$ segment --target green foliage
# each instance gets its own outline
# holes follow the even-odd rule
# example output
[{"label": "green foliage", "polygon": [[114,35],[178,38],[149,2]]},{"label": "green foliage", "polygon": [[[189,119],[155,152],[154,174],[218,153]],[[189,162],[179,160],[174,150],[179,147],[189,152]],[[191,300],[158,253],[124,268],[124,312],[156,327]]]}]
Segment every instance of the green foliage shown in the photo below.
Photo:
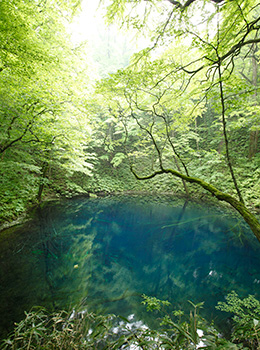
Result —
[{"label": "green foliage", "polygon": [[159,299],[155,297],[151,297],[143,294],[142,297],[144,299],[142,302],[142,304],[146,305],[147,312],[148,311],[152,311],[156,310],[160,311],[163,305],[164,306],[169,306],[170,304],[170,302],[166,301],[159,300]]},{"label": "green foliage", "polygon": [[[252,296],[242,299],[238,298],[237,293],[233,292],[228,295],[226,303],[219,303],[218,308],[224,311],[234,313],[238,318],[234,319],[235,328],[229,341],[220,335],[213,325],[209,325],[199,314],[199,310],[203,307],[203,303],[196,304],[190,303],[192,308],[188,316],[181,310],[176,310],[164,316],[159,327],[155,331],[149,328],[141,322],[136,323],[121,316],[109,315],[104,316],[95,314],[87,310],[79,311],[74,310],[70,312],[60,311],[49,314],[44,308],[34,308],[29,312],[25,312],[25,319],[15,324],[15,328],[8,338],[3,340],[0,348],[4,350],[27,349],[112,349],[127,349],[132,347],[145,350],[156,349],[202,349],[215,350],[228,349],[232,350],[245,349],[257,350],[259,346],[258,338],[259,334],[259,302]],[[165,306],[169,306],[169,302],[143,295],[143,302],[147,307],[148,311],[158,311]]]},{"label": "green foliage", "polygon": [[[195,311],[190,313],[190,321],[180,323],[175,323],[166,315],[162,323],[168,327],[162,331],[158,330],[151,330],[140,322],[136,325],[123,317],[119,317],[119,320],[113,315],[102,316],[91,313],[86,310],[79,312],[74,311],[69,313],[63,311],[49,314],[43,309],[33,310],[25,314],[26,318],[16,325],[14,330],[9,337],[3,341],[1,349],[5,350],[10,349],[10,350],[26,348],[35,349],[70,349],[125,349],[132,346],[148,350],[156,348],[169,349],[181,349],[184,345],[186,349],[195,349],[200,339],[197,332],[198,320],[197,310],[200,306],[194,305]],[[144,297],[148,307],[152,305],[152,309],[158,310],[158,305],[169,305],[169,303],[155,298]]]},{"label": "green foliage", "polygon": [[[142,7],[141,1],[132,2],[114,0],[107,8],[108,21],[119,20],[124,24],[147,31],[154,45],[133,58],[133,64],[111,76],[98,85],[97,93],[102,96],[100,103],[106,106],[106,110],[122,124],[128,149],[129,158],[137,178],[144,180],[165,172],[169,165],[173,170],[172,174],[177,177],[190,176],[189,182],[193,182],[192,177],[204,180],[209,186],[203,186],[201,181],[194,181],[210,192],[210,183],[228,195],[216,198],[228,202],[237,209],[249,224],[256,236],[259,237],[259,225],[253,213],[248,213],[252,220],[247,219],[245,213],[235,204],[237,195],[240,202],[245,203],[241,190],[242,186],[253,186],[253,181],[239,180],[236,170],[238,155],[252,159],[257,154],[259,147],[258,127],[259,121],[257,87],[258,80],[257,63],[258,51],[255,47],[259,40],[257,36],[259,16],[256,0],[251,0],[234,2],[228,1],[222,6],[214,4],[211,9],[207,9],[204,2],[197,1],[195,9],[192,2],[182,3],[178,1],[163,4],[159,1],[150,2]],[[150,166],[144,170],[139,165],[142,158],[150,159]],[[200,117],[206,127],[202,133],[198,126]],[[202,18],[206,25],[203,30],[198,23],[197,17]],[[246,203],[252,207],[253,198],[247,193]],[[252,49],[255,54],[252,60],[247,58]],[[160,49],[155,54],[151,51],[161,45]],[[205,141],[205,129],[209,132]],[[141,19],[140,13],[148,15]],[[184,42],[189,42],[189,47],[185,46]],[[154,20],[150,27],[150,18]],[[234,200],[232,205],[228,198]],[[184,54],[188,49],[189,55]]]},{"label": "green foliage", "polygon": [[0,191],[0,199],[1,203],[0,214],[0,221],[9,221],[13,220],[27,209],[27,205],[31,202],[31,204],[34,202],[37,191],[38,177],[40,171],[39,167],[31,164],[12,161],[7,162],[3,163],[0,169],[0,180],[1,184]]},{"label": "green foliage", "polygon": [[258,349],[260,345],[260,303],[254,296],[250,295],[242,299],[238,297],[238,294],[234,291],[233,291],[227,295],[225,302],[219,302],[217,308],[222,311],[227,312],[231,314],[234,322],[234,329],[232,333],[232,340],[237,343],[243,344],[243,348],[254,349]]},{"label": "green foliage", "polygon": [[167,326],[167,332],[172,335],[170,338],[173,346],[177,349],[185,348],[188,349],[195,349],[200,342],[200,338],[199,334],[201,330],[201,327],[205,329],[205,320],[199,316],[199,310],[203,305],[205,303],[200,303],[196,305],[189,301],[193,308],[190,312],[189,318],[183,320],[182,318],[184,314],[182,310],[177,310],[173,311],[173,318],[168,315],[163,318],[161,325]]},{"label": "green foliage", "polygon": [[[79,172],[85,175],[91,175],[93,155],[87,154],[85,150],[89,138],[90,128],[86,121],[85,109],[83,105],[82,96],[87,93],[86,85],[88,78],[85,49],[74,48],[68,36],[66,28],[73,15],[77,12],[80,2],[78,0],[60,1],[54,6],[52,1],[16,1],[1,1],[0,8],[0,95],[1,99],[0,108],[0,149],[1,161],[0,174],[2,186],[0,191],[1,207],[0,221],[11,221],[24,212],[32,204],[50,195],[54,188],[65,188],[69,195],[83,191],[78,183],[71,181],[74,174]],[[57,182],[56,186],[52,186],[54,177]],[[58,179],[57,174],[62,175]]]},{"label": "green foliage", "polygon": [[118,154],[117,152],[111,161],[111,163],[112,163],[114,167],[116,167],[122,163],[122,162],[126,157],[124,153],[119,152]]},{"label": "green foliage", "polygon": [[111,320],[114,319],[110,316],[98,316],[88,312],[81,312],[73,318],[72,314],[64,311],[48,314],[45,309],[38,309],[25,313],[26,316],[24,320],[17,324],[13,333],[8,339],[4,340],[1,349],[8,349],[12,350],[19,349],[78,349],[103,348],[111,342],[113,344],[112,340],[106,339],[109,330],[111,327]]},{"label": "green foliage", "polygon": [[[92,59],[83,46],[75,48],[70,41],[65,28],[78,9],[80,2],[76,0],[60,1],[53,7],[53,1],[28,1],[16,0],[0,2],[0,126],[1,178],[3,185],[0,191],[1,207],[1,220],[10,221],[26,210],[28,205],[51,197],[62,196],[70,197],[88,192],[120,192],[124,191],[175,192],[184,191],[182,181],[166,175],[139,184],[129,170],[129,163],[133,164],[140,174],[149,175],[160,168],[160,156],[163,165],[184,172],[184,164],[188,168],[190,175],[198,177],[231,194],[236,194],[226,161],[226,150],[223,142],[222,107],[219,98],[217,66],[221,65],[222,73],[226,123],[231,157],[235,173],[240,175],[239,185],[243,193],[246,204],[255,209],[260,207],[259,161],[258,157],[259,101],[257,86],[259,79],[256,65],[259,54],[256,45],[251,45],[256,33],[258,20],[258,9],[254,0],[233,2],[228,0],[221,6],[215,4],[208,8],[203,1],[196,1],[196,8],[189,2],[185,6],[177,2],[113,0],[107,7],[107,17],[110,22],[118,20],[120,24],[139,32],[148,34],[158,51],[146,48],[134,55],[129,66],[129,52],[133,50],[124,39],[112,40],[113,31],[111,27],[101,33],[93,48],[100,75],[105,78],[97,83],[96,90],[92,91],[93,70],[90,63]],[[205,193],[196,188],[189,188],[190,193]],[[196,25],[199,17],[206,26]],[[119,64],[125,68],[116,71]],[[108,71],[114,73],[107,76]]]}]

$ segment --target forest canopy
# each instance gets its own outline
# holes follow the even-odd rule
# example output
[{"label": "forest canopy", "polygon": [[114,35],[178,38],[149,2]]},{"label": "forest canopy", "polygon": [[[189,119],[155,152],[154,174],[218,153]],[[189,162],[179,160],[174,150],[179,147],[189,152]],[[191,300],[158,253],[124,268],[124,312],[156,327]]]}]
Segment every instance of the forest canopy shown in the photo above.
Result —
[{"label": "forest canopy", "polygon": [[[183,193],[187,196],[204,196],[208,193],[234,207],[250,226],[256,236],[260,241],[260,225],[256,217],[260,206],[259,103],[259,52],[260,6],[256,0],[230,0],[144,1],[114,0],[100,3],[106,14],[107,28],[100,32],[100,44],[92,49],[88,43],[73,44],[67,29],[74,16],[80,13],[80,1],[28,1],[17,0],[0,2],[0,95],[0,147],[1,157],[0,178],[1,222],[12,221],[32,205],[53,197],[102,192],[149,191]],[[115,24],[130,37],[145,38],[142,50],[133,54],[131,43],[105,34],[112,33]]]}]

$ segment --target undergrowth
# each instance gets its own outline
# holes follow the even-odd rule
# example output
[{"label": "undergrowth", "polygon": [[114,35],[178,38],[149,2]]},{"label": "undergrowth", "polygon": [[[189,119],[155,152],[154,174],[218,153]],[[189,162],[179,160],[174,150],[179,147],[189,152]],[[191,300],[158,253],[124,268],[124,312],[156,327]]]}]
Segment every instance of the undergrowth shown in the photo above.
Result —
[{"label": "undergrowth", "polygon": [[20,322],[16,324],[14,330],[7,339],[3,340],[0,348],[5,350],[28,349],[32,350],[36,349],[51,350],[62,349],[67,350],[80,349],[121,349],[138,350],[161,349],[207,349],[211,350],[232,349],[242,349],[255,350],[260,348],[260,302],[253,296],[249,296],[241,300],[234,291],[227,295],[226,301],[218,304],[217,308],[232,315],[233,319],[233,327],[229,341],[220,335],[214,326],[207,323],[205,319],[201,317],[199,312],[204,303],[194,304],[190,301],[191,311],[187,316],[182,310],[167,311],[171,304],[167,301],[162,301],[154,297],[143,295],[142,303],[146,305],[147,311],[161,311],[166,315],[158,321],[158,329],[152,330],[141,322],[133,322],[131,318],[127,319],[119,316],[111,315],[98,315],[86,310],[77,312],[74,310],[70,312],[61,311],[50,314],[43,308],[35,308],[25,314],[25,318]]}]

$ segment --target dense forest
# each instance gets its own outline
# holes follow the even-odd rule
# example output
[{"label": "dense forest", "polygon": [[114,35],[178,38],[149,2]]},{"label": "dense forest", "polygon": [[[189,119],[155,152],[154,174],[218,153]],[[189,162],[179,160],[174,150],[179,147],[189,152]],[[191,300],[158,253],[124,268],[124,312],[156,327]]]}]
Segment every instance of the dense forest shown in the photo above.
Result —
[{"label": "dense forest", "polygon": [[[167,1],[157,3],[137,1],[134,5],[125,1],[113,2],[106,9],[107,22],[117,21],[126,31],[147,37],[147,47],[131,56],[126,41],[117,42],[104,33],[94,54],[88,52],[87,43],[72,44],[67,29],[69,22],[79,9],[78,2],[59,2],[54,8],[50,2],[3,1],[1,8],[1,221],[12,221],[32,205],[54,196],[72,196],[80,193],[136,190],[185,192],[187,196],[198,191],[198,186],[235,207],[244,217],[259,238],[259,225],[246,206],[253,210],[259,209],[259,136],[258,75],[259,9],[257,3],[209,2],[188,2],[184,4]],[[134,178],[133,173],[136,178],[154,179],[141,185]],[[100,66],[94,65],[93,55]],[[122,67],[115,72],[115,64]]]},{"label": "dense forest", "polygon": [[10,0],[2,0],[0,4],[0,158],[0,228],[7,227],[43,202],[78,196],[92,196],[125,192],[174,193],[200,199],[208,197],[232,207],[241,215],[260,242],[259,212],[260,208],[260,105],[259,82],[260,4],[255,0],[147,0],[121,0],[101,1],[99,5],[104,14],[106,25],[94,34],[95,41],[73,41],[70,26],[81,11],[81,3],[77,0]]},{"label": "dense forest", "polygon": [[[253,213],[259,209],[259,105],[258,101],[259,21],[259,6],[256,2],[190,1],[183,4],[171,1],[143,2],[116,1],[105,7],[108,26],[102,30],[94,48],[83,42],[75,44],[71,41],[68,28],[73,17],[81,11],[78,1],[59,2],[53,7],[52,2],[2,1],[1,6],[1,182],[1,222],[11,222],[34,205],[46,199],[89,193],[106,193],[126,191],[184,192],[187,196],[211,194],[222,201],[228,202],[242,215],[259,239],[259,226]],[[146,47],[134,54],[126,39],[116,40],[110,22],[115,22],[132,38],[145,37]],[[135,179],[149,179],[141,183]]]}]

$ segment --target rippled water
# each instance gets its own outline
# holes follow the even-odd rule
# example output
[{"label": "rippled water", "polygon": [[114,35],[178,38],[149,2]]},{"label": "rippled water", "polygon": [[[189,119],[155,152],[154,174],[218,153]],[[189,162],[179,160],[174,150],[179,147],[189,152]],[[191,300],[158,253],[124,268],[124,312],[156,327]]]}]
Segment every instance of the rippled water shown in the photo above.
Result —
[{"label": "rippled water", "polygon": [[0,290],[1,306],[0,334],[4,334],[10,328],[12,323],[21,319],[24,311],[35,305],[42,305],[48,308],[67,308],[83,302],[92,310],[103,312],[112,312],[126,317],[134,314],[137,319],[149,321],[150,316],[141,303],[143,294],[171,301],[173,309],[186,308],[188,299],[195,303],[205,301],[204,316],[221,324],[221,315],[215,309],[217,302],[223,300],[229,291],[236,290],[241,297],[251,293],[259,297],[260,289],[260,244],[241,219],[222,209],[170,197],[111,197],[107,198],[71,200],[61,204],[52,204],[39,211],[36,219],[25,227],[5,231],[0,234]]}]

